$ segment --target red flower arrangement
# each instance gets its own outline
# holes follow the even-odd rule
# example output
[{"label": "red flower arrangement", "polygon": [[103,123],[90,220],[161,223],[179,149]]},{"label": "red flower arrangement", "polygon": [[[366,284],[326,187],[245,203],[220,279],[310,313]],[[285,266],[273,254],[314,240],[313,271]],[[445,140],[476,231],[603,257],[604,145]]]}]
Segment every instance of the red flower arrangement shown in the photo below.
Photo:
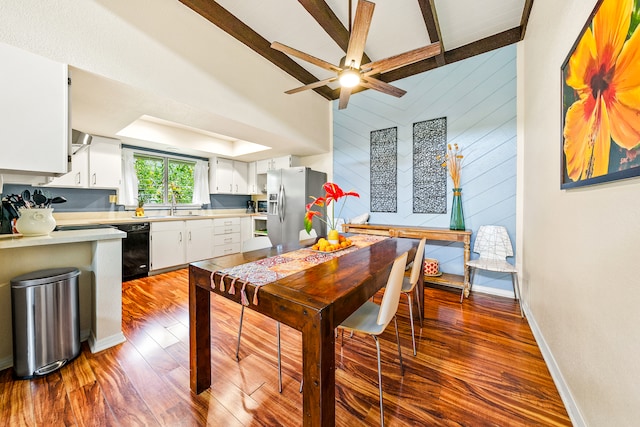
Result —
[{"label": "red flower arrangement", "polygon": [[[344,192],[338,185],[330,182],[323,184],[323,188],[326,194],[325,197],[312,197],[313,201],[306,205],[306,212],[304,220],[305,229],[308,233],[311,230],[312,226],[313,217],[316,216],[329,227],[329,231],[337,228],[337,219],[334,213],[334,207],[338,200],[349,196],[360,197],[358,193],[352,191],[348,192]],[[311,210],[315,205],[323,209],[324,213],[324,220],[323,217],[323,212]],[[331,205],[331,219],[328,218],[327,213],[327,209],[328,205]],[[338,215],[339,218],[340,216],[346,200],[343,202]]]}]

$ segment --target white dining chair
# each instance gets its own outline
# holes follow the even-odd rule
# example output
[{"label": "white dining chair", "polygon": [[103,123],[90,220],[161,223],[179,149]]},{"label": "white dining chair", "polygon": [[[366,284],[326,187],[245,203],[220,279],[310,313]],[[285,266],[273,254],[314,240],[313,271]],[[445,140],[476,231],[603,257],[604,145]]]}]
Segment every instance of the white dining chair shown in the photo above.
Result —
[{"label": "white dining chair", "polygon": [[247,252],[272,247],[272,242],[268,236],[257,236],[243,241],[242,246],[242,252]]},{"label": "white dining chair", "polygon": [[316,232],[315,229],[311,229],[309,233],[305,229],[301,229],[299,233],[299,242],[303,245],[311,244],[315,243],[316,238],[318,237]]},{"label": "white dining chair", "polygon": [[370,301],[366,302],[338,326],[344,334],[344,329],[370,334],[376,343],[377,358],[380,413],[381,426],[384,426],[383,392],[382,385],[380,350],[380,345],[378,337],[382,333],[393,319],[395,327],[401,371],[404,376],[404,368],[403,364],[396,317],[402,286],[403,278],[408,256],[406,252],[394,260],[387,282],[385,291],[380,305]]},{"label": "white dining chair", "polygon": [[[268,236],[258,236],[245,240],[242,244],[242,252],[247,252],[255,250],[264,249],[272,247],[272,244]],[[278,382],[279,392],[282,392],[282,383],[281,360],[281,351],[280,328],[280,322],[276,322],[277,355],[278,377]],[[241,304],[241,310],[237,342],[236,355],[236,360],[239,360],[239,352],[241,341],[241,336],[245,306]]]},{"label": "white dining chair", "polygon": [[[510,273],[515,297],[519,302],[521,317],[524,317],[520,296],[520,291],[516,267],[505,259],[514,255],[511,241],[506,228],[502,226],[490,225],[484,225],[479,227],[474,244],[473,252],[481,254],[479,259],[467,261],[466,265],[470,268],[470,285],[469,290],[471,290],[476,270],[483,270],[506,273]],[[461,303],[464,296],[464,289],[461,298]]]},{"label": "white dining chair", "polygon": [[421,269],[423,265],[423,259],[426,241],[424,237],[420,242],[414,258],[410,276],[408,277],[404,276],[401,291],[407,297],[408,301],[412,338],[413,352],[415,357],[417,354],[414,327],[413,310],[412,311],[413,304],[412,293],[415,294],[421,326],[422,326],[422,316],[420,304],[420,300],[417,294],[416,286],[420,277]]}]

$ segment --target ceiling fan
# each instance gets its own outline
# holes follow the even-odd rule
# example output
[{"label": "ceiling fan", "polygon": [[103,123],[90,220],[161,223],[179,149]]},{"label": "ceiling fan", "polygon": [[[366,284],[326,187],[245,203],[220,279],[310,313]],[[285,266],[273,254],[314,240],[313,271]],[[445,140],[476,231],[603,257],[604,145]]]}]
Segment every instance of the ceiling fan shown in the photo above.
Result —
[{"label": "ceiling fan", "polygon": [[[377,61],[361,64],[362,58],[375,4],[366,0],[358,0],[353,26],[350,35],[346,55],[340,62],[339,67],[333,64],[277,42],[271,43],[271,48],[306,61],[322,68],[336,73],[335,76],[286,91],[287,95],[323,86],[338,79],[340,86],[339,109],[346,109],[353,88],[358,85],[366,88],[373,89],[397,97],[403,96],[406,92],[375,77],[376,75],[402,67],[439,54],[441,50],[440,43],[435,43]],[[351,12],[351,0],[349,0],[349,7]]]}]

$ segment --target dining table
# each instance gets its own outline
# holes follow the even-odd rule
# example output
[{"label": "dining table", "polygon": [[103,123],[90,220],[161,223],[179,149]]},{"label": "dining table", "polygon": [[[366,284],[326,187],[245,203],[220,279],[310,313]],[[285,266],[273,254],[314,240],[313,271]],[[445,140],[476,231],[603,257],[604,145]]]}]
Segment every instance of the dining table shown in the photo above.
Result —
[{"label": "dining table", "polygon": [[[307,426],[335,426],[335,328],[364,303],[385,286],[394,259],[408,251],[408,263],[413,261],[419,243],[418,239],[409,238],[351,235],[356,244],[346,250],[326,254],[295,243],[199,261],[189,264],[190,384],[192,392],[198,394],[210,387],[213,367],[211,361],[211,316],[217,315],[211,306],[211,293],[232,300],[301,332],[302,341],[303,391],[302,425]],[[419,295],[423,295],[423,281],[421,276],[417,286]],[[253,276],[242,274],[257,269],[260,273]],[[418,298],[420,305],[424,303],[423,298]]]}]

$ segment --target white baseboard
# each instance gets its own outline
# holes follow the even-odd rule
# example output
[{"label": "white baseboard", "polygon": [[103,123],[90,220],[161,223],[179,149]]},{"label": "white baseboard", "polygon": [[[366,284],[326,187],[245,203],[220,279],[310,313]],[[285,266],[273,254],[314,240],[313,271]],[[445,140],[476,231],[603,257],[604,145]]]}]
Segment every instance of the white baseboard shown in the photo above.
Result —
[{"label": "white baseboard", "polygon": [[540,350],[554,382],[556,386],[570,418],[575,427],[587,427],[582,415],[580,412],[564,378],[536,322],[534,317],[529,310],[526,304],[523,307],[528,323]]},{"label": "white baseboard", "polygon": [[13,355],[10,355],[0,359],[0,371],[4,370],[13,366]]},{"label": "white baseboard", "polygon": [[476,292],[510,298],[512,299],[516,297],[514,293],[513,290],[508,290],[500,289],[489,287],[474,285],[471,290],[471,293]]},{"label": "white baseboard", "polygon": [[90,349],[92,353],[95,353],[127,341],[123,333],[120,332],[111,336],[100,340],[96,340],[95,335],[91,334],[88,339]]}]

